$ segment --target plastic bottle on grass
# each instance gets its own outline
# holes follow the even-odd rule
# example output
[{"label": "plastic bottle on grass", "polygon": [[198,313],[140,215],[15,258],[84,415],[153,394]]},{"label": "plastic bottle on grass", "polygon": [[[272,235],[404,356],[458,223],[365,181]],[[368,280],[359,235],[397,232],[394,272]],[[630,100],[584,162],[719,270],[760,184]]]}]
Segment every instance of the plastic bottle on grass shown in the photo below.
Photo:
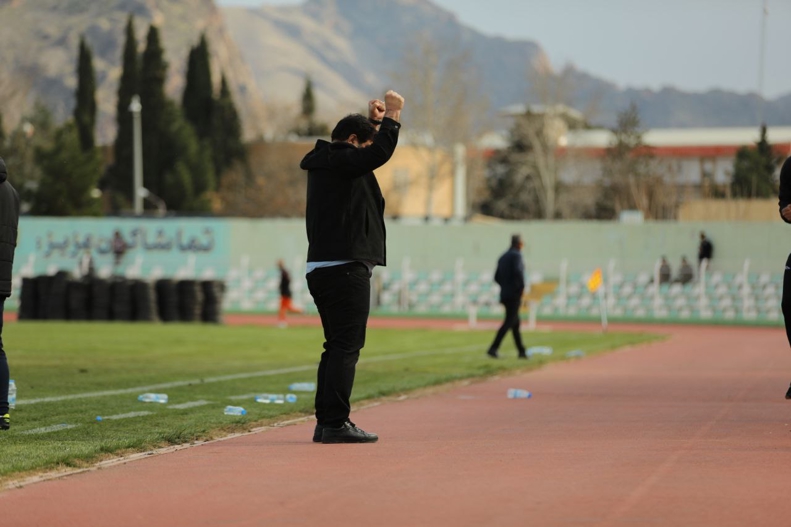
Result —
[{"label": "plastic bottle on grass", "polygon": [[580,358],[585,356],[585,352],[581,350],[573,350],[568,352],[564,355],[568,358]]},{"label": "plastic bottle on grass", "polygon": [[14,409],[15,407],[17,396],[17,388],[14,380],[10,378],[8,388],[8,398],[9,408]]},{"label": "plastic bottle on grass", "polygon": [[297,396],[293,394],[286,394],[285,398],[286,402],[291,403],[295,403],[297,400]]},{"label": "plastic bottle on grass", "polygon": [[138,396],[138,401],[145,402],[153,402],[160,403],[164,404],[168,402],[168,394],[145,393]]},{"label": "plastic bottle on grass", "polygon": [[255,397],[255,401],[260,403],[271,404],[283,404],[287,398],[282,394],[260,394]]},{"label": "plastic bottle on grass", "polygon": [[226,406],[224,410],[224,414],[227,415],[242,416],[247,414],[247,411],[243,407],[233,406]]},{"label": "plastic bottle on grass", "polygon": [[293,383],[289,385],[288,389],[291,391],[305,391],[310,392],[316,390],[316,383],[310,382],[301,382],[297,383]]},{"label": "plastic bottle on grass", "polygon": [[512,388],[507,390],[507,397],[510,399],[528,399],[532,397],[532,393],[526,390]]}]

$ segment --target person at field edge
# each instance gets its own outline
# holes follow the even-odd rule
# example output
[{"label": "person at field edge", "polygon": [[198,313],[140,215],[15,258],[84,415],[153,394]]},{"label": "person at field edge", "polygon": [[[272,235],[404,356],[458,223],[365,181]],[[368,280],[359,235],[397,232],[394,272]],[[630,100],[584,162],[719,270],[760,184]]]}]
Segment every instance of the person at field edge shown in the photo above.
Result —
[{"label": "person at field edge", "polygon": [[662,256],[660,265],[659,270],[659,283],[662,284],[669,283],[671,280],[671,274],[672,274],[670,266],[665,256]]},{"label": "person at field edge", "polygon": [[404,98],[392,90],[386,93],[384,101],[370,100],[368,117],[358,114],[349,115],[338,122],[331,134],[331,142],[318,140],[313,150],[304,157],[300,166],[307,174],[306,228],[309,245],[306,269],[308,286],[320,314],[325,340],[317,374],[315,405],[316,425],[312,441],[324,443],[370,443],[378,441],[378,435],[361,430],[350,419],[350,401],[358,358],[364,345],[371,298],[371,279],[373,267],[386,265],[384,209],[385,202],[373,171],[386,163],[392,156],[397,145],[400,127],[400,113],[404,105]]},{"label": "person at field edge", "polygon": [[704,260],[707,262],[707,268],[709,268],[711,264],[711,260],[713,256],[713,245],[711,241],[707,237],[704,232],[700,231],[700,240],[698,252],[698,270],[700,271],[701,266]]},{"label": "person at field edge", "polygon": [[679,273],[676,281],[682,284],[686,284],[690,282],[694,279],[694,272],[686,257],[683,255],[679,269]]},{"label": "person at field edge", "polygon": [[[791,158],[787,158],[782,167],[780,175],[779,202],[780,215],[784,222],[791,224]],[[783,287],[781,306],[788,340],[791,346],[791,253],[786,261],[784,274]],[[786,399],[791,399],[791,385],[786,394]]]},{"label": "person at field edge", "polygon": [[511,330],[518,352],[518,358],[526,359],[527,357],[520,333],[520,320],[519,311],[525,286],[524,274],[525,270],[521,251],[523,247],[521,236],[515,234],[511,238],[511,247],[499,258],[494,279],[501,289],[500,294],[500,301],[505,308],[504,320],[495,337],[487,353],[491,358],[498,358],[498,351],[503,339],[507,333]]},{"label": "person at field edge", "polygon": [[128,248],[127,244],[119,230],[115,230],[113,235],[112,244],[112,250],[114,257],[114,274],[118,274],[124,256]]},{"label": "person at field edge", "polygon": [[300,314],[303,312],[292,305],[292,295],[290,285],[291,280],[290,275],[285,266],[283,260],[278,260],[277,265],[280,272],[280,283],[279,287],[280,293],[280,307],[278,315],[278,323],[280,327],[287,327],[286,316],[287,312]]},{"label": "person at field edge", "polygon": [[20,211],[20,202],[18,194],[8,181],[7,169],[4,160],[0,157],[0,430],[8,430],[10,426],[8,391],[10,377],[8,363],[2,339],[4,301],[12,294],[12,270],[18,232],[18,226]]}]

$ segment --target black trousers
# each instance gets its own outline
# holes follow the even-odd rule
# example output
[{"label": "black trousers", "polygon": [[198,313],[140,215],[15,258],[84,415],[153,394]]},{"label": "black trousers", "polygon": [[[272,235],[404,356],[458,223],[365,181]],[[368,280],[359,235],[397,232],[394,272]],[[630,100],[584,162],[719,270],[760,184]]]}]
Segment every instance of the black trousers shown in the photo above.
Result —
[{"label": "black trousers", "polygon": [[784,275],[781,307],[784,319],[786,332],[789,343],[791,346],[791,255],[787,258]]},{"label": "black trousers", "polygon": [[6,299],[5,297],[0,297],[0,416],[7,414],[9,410],[8,403],[9,368],[6,355],[4,351],[2,339],[3,319],[4,304]]},{"label": "black trousers", "polygon": [[504,338],[508,331],[512,331],[514,340],[518,351],[520,355],[525,354],[525,348],[522,341],[520,331],[520,323],[519,310],[521,303],[521,298],[517,298],[512,300],[505,300],[501,302],[504,306],[506,311],[504,320],[495,337],[494,341],[490,347],[490,351],[497,352]]},{"label": "black trousers", "polygon": [[320,314],[325,338],[324,348],[318,368],[315,413],[318,425],[330,427],[339,427],[350,417],[350,399],[355,377],[356,365],[365,342],[367,321],[370,309],[370,271],[365,264],[355,262],[338,266],[316,269],[307,275],[308,286]]}]

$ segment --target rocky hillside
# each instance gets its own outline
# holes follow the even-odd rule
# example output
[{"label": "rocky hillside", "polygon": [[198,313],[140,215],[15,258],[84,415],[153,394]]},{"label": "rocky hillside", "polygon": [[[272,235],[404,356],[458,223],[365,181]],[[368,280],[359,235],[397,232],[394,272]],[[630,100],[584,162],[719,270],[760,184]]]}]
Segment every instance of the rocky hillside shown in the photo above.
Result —
[{"label": "rocky hillside", "polygon": [[141,52],[149,24],[157,24],[160,28],[169,68],[168,92],[171,97],[180,101],[187,55],[190,47],[196,43],[203,30],[208,36],[218,85],[220,67],[224,71],[232,87],[236,103],[244,120],[246,136],[259,136],[264,111],[256,84],[235,43],[228,35],[221,13],[211,0],[0,0],[0,108],[7,127],[17,122],[23,112],[39,99],[52,109],[59,120],[67,117],[73,109],[76,80],[76,59],[80,35],[84,34],[94,53],[94,65],[97,75],[99,115],[98,134],[100,142],[112,142],[115,132],[115,108],[125,24],[130,13],[134,15]]},{"label": "rocky hillside", "polygon": [[[547,65],[546,56],[537,43],[487,36],[465,26],[451,13],[426,0],[307,0],[299,6],[267,6],[251,9],[234,7],[222,9],[230,32],[250,66],[261,90],[269,100],[297,103],[307,74],[311,75],[317,87],[320,108],[335,114],[353,109],[368,97],[387,86],[402,53],[414,40],[414,35],[426,32],[439,40],[456,43],[472,51],[472,61],[493,111],[528,99],[528,68]],[[659,91],[624,89],[586,72],[574,70],[570,73],[572,104],[582,110],[593,109],[592,118],[597,124],[612,125],[618,112],[635,100],[648,127],[730,126],[755,126],[759,103],[757,96],[718,91],[690,93],[668,88]],[[790,95],[766,103],[765,114],[769,124],[791,125],[791,99]]]}]

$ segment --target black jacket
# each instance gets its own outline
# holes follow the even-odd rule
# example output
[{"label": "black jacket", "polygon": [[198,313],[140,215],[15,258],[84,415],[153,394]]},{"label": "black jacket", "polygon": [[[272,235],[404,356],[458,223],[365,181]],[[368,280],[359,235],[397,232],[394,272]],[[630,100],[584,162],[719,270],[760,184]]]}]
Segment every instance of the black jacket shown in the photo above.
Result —
[{"label": "black jacket", "polygon": [[525,269],[521,252],[517,249],[511,248],[499,258],[494,280],[501,287],[500,298],[501,302],[511,301],[521,299],[525,287],[524,274]]},{"label": "black jacket", "polygon": [[20,209],[20,202],[18,194],[7,180],[7,171],[4,161],[0,157],[0,298],[11,296],[12,286],[12,269],[17,238]]},{"label": "black jacket", "polygon": [[291,281],[289,273],[285,270],[280,270],[281,276],[280,283],[279,287],[281,297],[291,298],[290,280]]},{"label": "black jacket", "polygon": [[791,223],[791,222],[782,217],[782,209],[791,204],[791,156],[784,163],[781,169],[780,177],[779,196],[779,207],[781,219],[787,223]]},{"label": "black jacket", "polygon": [[301,162],[301,168],[308,171],[306,225],[309,244],[307,262],[348,260],[366,261],[378,265],[386,265],[384,210],[385,202],[373,171],[386,163],[391,157],[397,145],[400,124],[392,119],[385,118],[371,145],[364,148],[357,148],[349,143],[318,140],[315,147]]}]

